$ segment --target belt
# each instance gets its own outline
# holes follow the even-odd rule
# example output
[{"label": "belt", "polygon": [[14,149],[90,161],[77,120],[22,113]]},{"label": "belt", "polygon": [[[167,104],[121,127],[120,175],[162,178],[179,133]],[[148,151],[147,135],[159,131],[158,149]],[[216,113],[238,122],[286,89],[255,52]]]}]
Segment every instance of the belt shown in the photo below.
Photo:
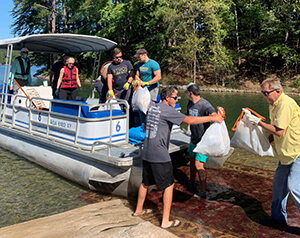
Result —
[{"label": "belt", "polygon": [[96,80],[96,82],[101,82],[101,80]]}]

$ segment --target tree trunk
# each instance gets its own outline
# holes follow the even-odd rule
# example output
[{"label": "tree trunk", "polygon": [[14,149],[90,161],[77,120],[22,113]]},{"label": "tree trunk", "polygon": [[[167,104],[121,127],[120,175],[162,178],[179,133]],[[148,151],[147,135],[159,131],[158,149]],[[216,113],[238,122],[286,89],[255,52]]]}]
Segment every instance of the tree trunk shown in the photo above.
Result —
[{"label": "tree trunk", "polygon": [[237,44],[238,60],[238,66],[240,66],[241,62],[240,54],[240,50],[239,35],[238,20],[236,5],[235,6],[234,10],[235,14],[235,18],[236,38]]},{"label": "tree trunk", "polygon": [[55,15],[56,11],[55,6],[56,8],[56,0],[52,0],[52,4],[51,19],[51,33],[55,33],[56,29],[56,17]]},{"label": "tree trunk", "polygon": [[49,16],[47,16],[47,23],[48,33],[51,33],[51,24]]},{"label": "tree trunk", "polygon": [[287,44],[289,35],[289,32],[287,28],[285,36],[285,44]]},{"label": "tree trunk", "polygon": [[[197,53],[196,55],[197,51],[195,47],[194,52],[194,59],[193,66],[194,64],[193,75],[193,82],[196,83],[196,76],[197,60]],[[196,35],[196,26],[195,19],[194,17],[193,22],[194,35]]]},{"label": "tree trunk", "polygon": [[65,0],[62,0],[63,12],[64,26],[65,32],[69,32],[69,28],[67,22],[68,22],[67,17],[67,13],[65,5]]}]

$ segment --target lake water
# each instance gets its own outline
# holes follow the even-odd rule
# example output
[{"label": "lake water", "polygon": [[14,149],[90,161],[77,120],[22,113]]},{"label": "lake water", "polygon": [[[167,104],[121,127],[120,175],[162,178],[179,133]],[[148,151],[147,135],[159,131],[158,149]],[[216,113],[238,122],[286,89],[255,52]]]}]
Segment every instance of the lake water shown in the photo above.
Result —
[{"label": "lake water", "polygon": [[[0,172],[1,176],[0,185],[0,227],[6,226],[37,218],[55,214],[82,206],[87,204],[87,200],[94,196],[97,198],[92,201],[99,201],[111,198],[99,193],[92,192],[57,175],[19,156],[0,148]],[[247,93],[221,93],[201,92],[201,96],[208,100],[215,107],[220,106],[224,107],[226,114],[226,119],[225,121],[231,137],[233,133],[231,129],[236,119],[239,115],[243,107],[249,107],[268,119],[268,104],[261,94]],[[241,158],[241,162],[246,164],[256,156],[241,150],[236,150],[230,158]],[[186,111],[187,98],[182,90],[180,94],[181,97],[180,102],[182,106],[182,112]],[[0,66],[0,76],[3,81],[4,66]],[[293,96],[298,103],[300,103],[300,96]],[[32,73],[39,69],[33,66]],[[276,162],[272,159],[272,166],[276,166]],[[258,162],[257,167],[261,166]]]},{"label": "lake water", "polygon": [[[33,76],[34,75],[38,72],[38,70],[42,69],[45,66],[37,66],[33,65],[32,67],[31,65],[31,75],[33,80],[32,83],[34,85],[42,85],[42,81],[41,81]],[[0,84],[4,83],[3,82],[5,71],[5,65],[0,65]]]},{"label": "lake water", "polygon": [[[81,197],[88,192],[88,190],[61,177],[15,154],[0,148],[0,172],[1,176],[0,185],[0,227],[2,227],[14,224],[33,219],[55,214],[82,206],[88,203]],[[3,82],[5,66],[1,64],[0,69],[0,85]],[[31,70],[32,76],[42,67],[40,66],[32,66]],[[34,85],[41,85],[42,83],[39,79],[33,78]]]}]

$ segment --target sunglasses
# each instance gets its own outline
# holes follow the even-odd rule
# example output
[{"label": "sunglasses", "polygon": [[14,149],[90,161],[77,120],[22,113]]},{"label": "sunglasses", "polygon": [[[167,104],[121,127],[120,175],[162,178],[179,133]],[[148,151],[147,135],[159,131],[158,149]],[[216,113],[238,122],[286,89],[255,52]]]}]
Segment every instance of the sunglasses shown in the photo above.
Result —
[{"label": "sunglasses", "polygon": [[178,97],[177,96],[175,97],[169,97],[172,98],[175,100],[177,100]]},{"label": "sunglasses", "polygon": [[116,56],[113,58],[117,59],[121,59],[123,57],[121,56]]},{"label": "sunglasses", "polygon": [[269,94],[277,90],[278,89],[274,89],[270,91],[261,91],[261,93],[265,96],[269,96]]}]

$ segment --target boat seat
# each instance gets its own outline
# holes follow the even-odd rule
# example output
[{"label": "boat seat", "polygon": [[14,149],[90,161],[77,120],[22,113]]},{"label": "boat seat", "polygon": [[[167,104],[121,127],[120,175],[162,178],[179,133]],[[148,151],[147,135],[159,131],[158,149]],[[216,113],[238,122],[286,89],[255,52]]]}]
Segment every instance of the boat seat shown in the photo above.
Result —
[{"label": "boat seat", "polygon": [[[56,99],[52,102],[51,111],[52,112],[53,112],[70,115],[74,116],[78,116],[79,105],[72,104],[68,104],[67,102],[71,102],[78,103],[78,101],[64,100],[60,100]],[[84,106],[83,104],[88,104],[85,102],[79,102],[82,104],[81,106],[81,110],[80,117],[87,117],[88,111],[89,113],[89,108],[88,106]]]},{"label": "boat seat", "polygon": [[[104,110],[106,111],[92,111],[88,112],[87,117],[88,118],[98,118],[109,117],[110,115],[110,111],[108,110]],[[112,116],[118,116],[123,114],[122,110],[112,110]]]},{"label": "boat seat", "polygon": [[[79,105],[77,104],[69,104],[65,102],[73,102],[78,103],[78,101],[62,100],[53,100],[56,101],[52,103],[51,111],[53,112],[65,114],[74,116],[78,116]],[[88,103],[84,102],[80,102],[81,106],[81,110],[80,117],[89,118],[97,118],[110,117],[110,110],[104,110],[98,111],[100,110],[94,111],[90,111],[89,106],[88,106],[83,105]],[[122,110],[112,110],[112,116],[118,116],[123,114]]]}]

